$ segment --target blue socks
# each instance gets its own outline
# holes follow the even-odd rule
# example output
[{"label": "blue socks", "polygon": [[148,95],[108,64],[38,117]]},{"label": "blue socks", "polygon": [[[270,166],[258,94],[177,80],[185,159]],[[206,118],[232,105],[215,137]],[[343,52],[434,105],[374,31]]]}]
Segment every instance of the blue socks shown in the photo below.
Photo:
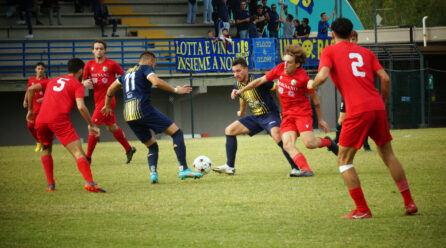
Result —
[{"label": "blue socks", "polygon": [[236,136],[234,136],[226,135],[226,148],[227,162],[226,164],[230,167],[234,168],[235,158],[236,158],[237,146],[237,141]]},{"label": "blue socks", "polygon": [[157,170],[157,166],[159,149],[158,145],[155,141],[155,143],[148,147],[148,150],[147,159],[150,170],[150,172],[156,172]]},{"label": "blue socks", "polygon": [[186,149],[184,141],[183,133],[181,129],[180,129],[172,135],[174,151],[175,151],[180,168],[180,171],[188,169],[187,163],[186,160]]},{"label": "blue socks", "polygon": [[276,144],[281,148],[283,153],[285,157],[289,163],[292,169],[296,169],[299,170],[298,166],[297,166],[289,155],[284,149],[283,147],[283,143],[281,140],[280,142]]}]

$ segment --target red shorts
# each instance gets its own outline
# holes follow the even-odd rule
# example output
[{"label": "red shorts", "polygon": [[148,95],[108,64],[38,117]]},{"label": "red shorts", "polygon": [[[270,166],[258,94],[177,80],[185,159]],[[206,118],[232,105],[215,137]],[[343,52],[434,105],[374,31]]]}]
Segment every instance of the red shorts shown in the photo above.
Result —
[{"label": "red shorts", "polygon": [[313,120],[311,115],[309,116],[299,116],[285,115],[282,120],[282,122],[280,128],[280,133],[281,135],[286,132],[291,131],[295,131],[298,135],[303,132],[308,131],[313,131]]},{"label": "red shorts", "polygon": [[[111,115],[107,116],[104,116],[101,112],[102,107],[100,108],[96,108],[92,116],[92,121],[94,124],[100,126],[103,122],[106,126],[117,123],[116,122],[116,118],[114,112],[114,111],[111,112]],[[112,107],[112,111],[113,109]]]},{"label": "red shorts", "polygon": [[390,133],[388,124],[387,117],[385,110],[378,110],[376,111],[371,111],[347,116],[342,124],[342,127],[339,141],[339,145],[346,147],[353,147],[359,150],[367,136],[370,136],[378,146],[384,145],[393,139]]},{"label": "red shorts", "polygon": [[70,143],[76,140],[79,140],[79,136],[77,134],[70,121],[61,121],[63,122],[51,123],[36,123],[36,128],[39,139],[43,145],[47,145],[51,144],[54,139],[54,133],[61,143],[65,146]]}]

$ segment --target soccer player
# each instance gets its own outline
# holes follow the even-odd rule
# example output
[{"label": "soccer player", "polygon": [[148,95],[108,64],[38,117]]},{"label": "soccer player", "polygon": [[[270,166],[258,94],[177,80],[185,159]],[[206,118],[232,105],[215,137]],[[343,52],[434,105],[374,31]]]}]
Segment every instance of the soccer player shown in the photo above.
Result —
[{"label": "soccer player", "polygon": [[[95,59],[88,61],[84,68],[83,81],[84,86],[88,88],[93,86],[94,91],[95,109],[92,118],[93,123],[98,126],[104,123],[108,131],[111,132],[115,139],[122,145],[126,152],[127,164],[132,160],[133,155],[136,151],[135,147],[130,146],[122,130],[116,124],[116,119],[114,111],[108,116],[104,116],[101,112],[108,87],[116,80],[116,76],[122,75],[124,71],[116,62],[105,57],[105,54],[107,46],[105,42],[101,40],[97,40],[93,42],[92,49]],[[92,155],[99,138],[100,137],[93,133],[89,133],[88,144],[86,157],[91,162]],[[116,103],[115,98],[111,98],[111,109],[114,110],[115,105]]]},{"label": "soccer player", "polygon": [[328,133],[328,124],[323,120],[318,96],[315,90],[307,90],[306,86],[309,79],[307,74],[302,67],[306,60],[307,55],[303,49],[297,45],[291,45],[286,47],[284,61],[271,70],[264,76],[253,81],[241,89],[233,91],[233,98],[238,95],[278,78],[278,88],[279,96],[282,107],[282,123],[280,127],[280,131],[284,148],[293,159],[294,163],[300,168],[300,176],[309,177],[314,175],[307,162],[305,157],[297,148],[295,144],[298,136],[300,136],[305,146],[310,149],[326,147],[335,154],[337,155],[338,149],[337,145],[328,136],[324,138],[315,137],[313,131],[313,122],[311,105],[306,93],[310,96],[314,104],[319,124],[324,131]]},{"label": "soccer player", "polygon": [[[35,69],[36,75],[28,80],[27,91],[26,91],[23,103],[23,107],[28,110],[28,89],[32,86],[39,83],[44,83],[48,80],[45,76],[45,64],[42,62],[38,62],[35,67]],[[36,145],[35,152],[37,152],[42,151],[43,147],[37,136],[37,132],[35,128],[35,117],[32,122],[27,121],[27,126],[31,134],[34,138],[36,141]],[[41,103],[43,99],[44,91],[41,91],[35,94],[37,95],[34,98],[32,105],[35,116],[37,116],[39,112],[41,105]]]},{"label": "soccer player", "polygon": [[[402,166],[394,154],[391,145],[392,138],[389,130],[385,106],[389,93],[390,81],[389,77],[378,61],[375,55],[369,50],[349,42],[352,33],[353,25],[349,19],[343,18],[338,18],[332,24],[331,28],[334,33],[335,44],[327,47],[322,51],[319,67],[319,71],[314,80],[308,82],[308,89],[313,89],[325,82],[330,74],[335,85],[345,100],[348,107],[339,142],[338,166],[352,198],[356,205],[356,209],[342,218],[355,219],[371,218],[372,214],[366,202],[353,162],[356,152],[361,146],[365,138],[369,135],[375,142],[380,156],[388,169],[404,199],[405,209],[405,215],[415,214],[418,210],[412,198],[407,180]],[[374,75],[379,77],[381,84],[381,96],[374,86]]]},{"label": "soccer player", "polygon": [[112,115],[112,98],[119,89],[123,89],[124,101],[124,118],[137,137],[148,149],[147,159],[150,170],[151,181],[152,185],[158,183],[158,177],[157,168],[159,147],[155,139],[151,134],[151,129],[156,133],[164,133],[172,137],[173,141],[173,147],[179,163],[179,175],[180,179],[191,178],[199,178],[203,176],[201,173],[196,173],[189,169],[186,160],[186,149],[182,130],[166,116],[151,105],[151,87],[153,85],[163,90],[178,94],[189,94],[193,90],[188,85],[173,87],[156,75],[154,71],[156,64],[156,56],[151,52],[145,52],[140,55],[139,64],[130,69],[124,74],[119,77],[108,89],[102,113],[106,116]]},{"label": "soccer player", "polygon": [[68,61],[68,75],[56,78],[51,80],[38,83],[29,88],[27,121],[32,122],[35,115],[32,105],[35,93],[44,90],[45,92],[41,108],[35,124],[38,136],[43,145],[43,150],[41,158],[48,184],[47,191],[55,191],[55,183],[53,173],[52,142],[55,134],[59,140],[72,155],[75,159],[79,170],[83,176],[86,182],[85,189],[92,192],[107,192],[98,185],[94,183],[90,168],[90,164],[86,158],[79,138],[70,120],[69,115],[75,103],[81,115],[88,124],[88,128],[89,132],[99,135],[100,130],[93,124],[89,112],[84,103],[84,87],[79,81],[83,73],[84,63],[81,59],[73,58]]},{"label": "soccer player", "polygon": [[[273,82],[267,82],[259,87],[245,92],[241,94],[239,99],[240,109],[237,113],[237,117],[242,117],[225,128],[226,142],[227,163],[223,165],[211,169],[217,172],[232,175],[235,173],[235,162],[237,147],[237,136],[241,134],[248,134],[252,136],[264,130],[267,131],[282,150],[292,169],[290,176],[295,177],[301,176],[299,169],[287,153],[283,148],[283,143],[280,136],[280,127],[281,121],[279,112],[270,93],[276,90],[276,84]],[[248,66],[244,58],[237,58],[232,63],[232,68],[233,74],[236,80],[233,91],[243,88],[249,82],[254,80],[254,76],[248,74]],[[248,105],[253,115],[244,116]]]}]

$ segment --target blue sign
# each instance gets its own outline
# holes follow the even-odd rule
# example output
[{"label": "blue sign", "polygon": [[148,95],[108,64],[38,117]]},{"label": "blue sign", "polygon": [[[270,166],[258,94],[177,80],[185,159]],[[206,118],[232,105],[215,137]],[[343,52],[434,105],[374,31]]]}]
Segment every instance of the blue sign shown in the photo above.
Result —
[{"label": "blue sign", "polygon": [[334,40],[331,38],[306,38],[302,39],[278,39],[278,44],[276,49],[277,57],[277,63],[283,62],[284,53],[287,46],[293,44],[297,44],[302,47],[307,54],[307,59],[305,65],[317,66],[319,63],[320,57],[323,49],[329,45],[334,44]]},{"label": "blue sign", "polygon": [[253,44],[253,58],[254,68],[257,69],[269,69],[274,68],[276,64],[275,51],[275,39],[271,38],[260,38],[256,39],[252,39]]}]

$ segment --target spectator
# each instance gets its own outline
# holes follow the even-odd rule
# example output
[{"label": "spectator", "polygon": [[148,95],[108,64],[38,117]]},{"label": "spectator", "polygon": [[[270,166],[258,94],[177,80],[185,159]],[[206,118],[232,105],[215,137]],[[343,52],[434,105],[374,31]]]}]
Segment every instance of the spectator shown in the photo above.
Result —
[{"label": "spectator", "polygon": [[255,23],[255,20],[256,16],[252,16],[250,17],[249,28],[249,38],[258,38],[257,27]]},{"label": "spectator", "polygon": [[321,13],[321,19],[318,24],[318,31],[317,38],[327,38],[328,36],[328,30],[330,26],[330,25],[328,21],[334,14],[335,12],[334,10],[329,17],[327,17],[325,12]]},{"label": "spectator", "polygon": [[195,24],[197,8],[197,1],[195,0],[188,0],[188,10],[186,23],[189,24]]},{"label": "spectator", "polygon": [[249,38],[249,32],[250,16],[249,12],[246,10],[247,4],[247,2],[246,1],[242,1],[240,4],[240,9],[237,15],[236,23],[240,39],[244,39]]},{"label": "spectator", "polygon": [[207,39],[214,39],[217,37],[215,37],[213,32],[210,30],[208,30],[207,37]]},{"label": "spectator", "polygon": [[[293,31],[294,27],[293,20],[293,15],[289,14],[288,14],[286,10],[288,6],[286,5],[281,4],[280,19],[284,26],[283,29],[283,38],[293,38]],[[283,14],[284,11],[287,19],[284,19]]]},{"label": "spectator", "polygon": [[213,11],[212,10],[212,0],[203,0],[204,4],[203,17],[203,22],[206,24],[213,23],[212,18]]},{"label": "spectator", "polygon": [[232,14],[232,18],[233,20],[237,20],[238,19],[238,15],[241,9],[241,0],[229,0],[229,9]]},{"label": "spectator", "polygon": [[216,0],[217,9],[218,25],[218,36],[220,36],[222,35],[222,31],[225,27],[228,31],[230,30],[229,17],[228,9],[226,4],[227,0]]},{"label": "spectator", "polygon": [[42,8],[44,8],[48,9],[49,13],[49,24],[52,25],[53,25],[53,12],[55,11],[57,15],[57,21],[58,25],[62,25],[61,20],[60,4],[58,0],[44,0],[42,6]]},{"label": "spectator", "polygon": [[251,16],[254,16],[257,12],[258,0],[248,0],[249,10]]},{"label": "spectator", "polygon": [[218,34],[219,32],[219,25],[218,12],[218,8],[217,1],[220,1],[218,0],[212,0],[213,11],[212,14],[212,20],[214,24],[214,30],[215,30],[214,34]]},{"label": "spectator", "polygon": [[278,33],[280,26],[280,20],[276,10],[276,4],[272,4],[271,6],[271,10],[269,14],[269,20],[268,25],[269,37],[272,38],[278,38]]},{"label": "spectator", "polygon": [[262,0],[263,9],[263,13],[268,19],[271,11],[271,8],[267,6],[267,0]]},{"label": "spectator", "polygon": [[301,24],[298,26],[297,31],[297,38],[308,38],[311,31],[311,27],[308,25],[309,21],[308,18],[303,18]]},{"label": "spectator", "polygon": [[116,34],[118,21],[115,19],[109,19],[109,14],[108,9],[106,4],[104,4],[104,0],[94,0],[93,5],[94,3],[94,14],[95,24],[101,26],[102,37],[107,37],[107,34],[105,34],[105,25],[113,24],[113,28],[112,37],[120,37],[118,36],[120,35]]},{"label": "spectator", "polygon": [[229,31],[225,28],[222,29],[222,33],[218,38],[225,43],[225,46],[226,50],[227,50],[229,46],[229,42],[233,41],[232,40],[230,36]]},{"label": "spectator", "polygon": [[267,20],[265,15],[264,17],[263,11],[263,7],[262,5],[258,5],[257,8],[257,12],[254,19],[254,24],[256,24],[257,36],[258,38],[265,37],[266,37],[265,26],[266,28]]},{"label": "spectator", "polygon": [[33,1],[25,0],[20,0],[19,5],[19,16],[20,20],[16,23],[20,24],[24,24],[26,23],[28,31],[28,34],[26,35],[25,36],[26,39],[30,39],[34,38],[33,34],[32,25],[31,19],[32,15]]},{"label": "spectator", "polygon": [[298,29],[300,25],[300,23],[298,19],[296,19],[293,21],[294,29],[293,38],[297,38]]},{"label": "spectator", "polygon": [[14,0],[7,0],[7,4],[6,17],[9,18],[13,16],[16,10],[16,4]]}]

